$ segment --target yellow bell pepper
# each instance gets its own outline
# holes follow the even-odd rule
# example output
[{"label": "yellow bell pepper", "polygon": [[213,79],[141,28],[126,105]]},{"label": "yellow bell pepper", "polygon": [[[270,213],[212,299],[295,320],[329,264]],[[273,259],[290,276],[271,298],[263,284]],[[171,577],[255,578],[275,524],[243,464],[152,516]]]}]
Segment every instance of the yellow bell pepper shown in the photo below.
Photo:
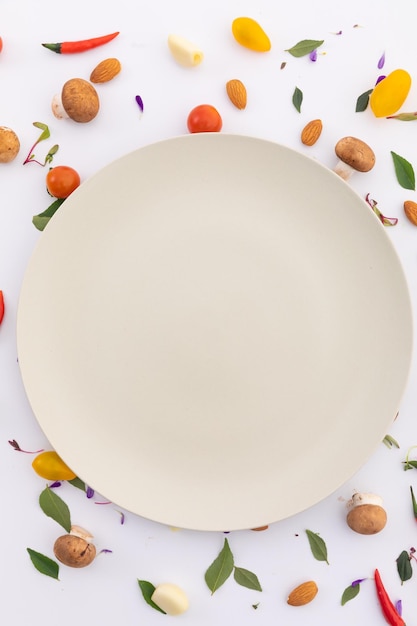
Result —
[{"label": "yellow bell pepper", "polygon": [[251,50],[258,52],[268,52],[271,48],[271,43],[269,38],[261,26],[254,19],[247,17],[237,17],[232,24],[232,32],[235,39],[239,44]]},{"label": "yellow bell pepper", "polygon": [[408,72],[402,69],[396,69],[379,82],[373,90],[370,96],[370,107],[376,117],[387,117],[397,112],[404,103],[411,88],[411,77]]}]

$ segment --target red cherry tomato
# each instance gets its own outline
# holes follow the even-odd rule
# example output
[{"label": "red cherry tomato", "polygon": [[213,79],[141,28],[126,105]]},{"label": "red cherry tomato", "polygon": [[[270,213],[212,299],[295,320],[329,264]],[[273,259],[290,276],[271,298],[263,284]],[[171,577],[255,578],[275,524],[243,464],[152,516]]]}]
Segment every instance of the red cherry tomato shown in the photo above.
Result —
[{"label": "red cherry tomato", "polygon": [[0,52],[2,51],[3,45],[3,41],[1,37],[0,38]]},{"label": "red cherry tomato", "polygon": [[219,132],[222,127],[222,119],[216,108],[211,105],[203,104],[202,105],[196,106],[189,114],[187,121],[187,126],[190,133],[211,132]]},{"label": "red cherry tomato", "polygon": [[57,166],[50,169],[46,177],[46,183],[47,189],[51,196],[60,199],[66,199],[80,184],[80,177],[77,171],[68,166]]}]

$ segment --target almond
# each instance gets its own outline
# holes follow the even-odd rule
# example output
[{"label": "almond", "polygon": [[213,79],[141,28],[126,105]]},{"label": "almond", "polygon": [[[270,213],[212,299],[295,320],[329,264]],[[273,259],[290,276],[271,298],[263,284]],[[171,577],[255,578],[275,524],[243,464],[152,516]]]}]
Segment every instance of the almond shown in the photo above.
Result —
[{"label": "almond", "polygon": [[301,133],[301,140],[303,144],[307,146],[311,146],[315,144],[319,138],[321,134],[323,125],[321,119],[316,119],[309,122],[303,129]]},{"label": "almond", "polygon": [[240,80],[236,79],[231,79],[226,84],[226,90],[230,100],[238,109],[245,109],[247,102],[247,93],[246,89],[244,85]]},{"label": "almond", "polygon": [[405,214],[408,219],[412,224],[417,226],[417,203],[409,200],[404,202],[404,210]]},{"label": "almond", "polygon": [[102,83],[107,82],[113,79],[121,70],[121,65],[118,59],[114,58],[109,58],[100,62],[91,73],[90,78],[91,83]]},{"label": "almond", "polygon": [[288,596],[287,603],[292,606],[301,606],[306,604],[310,602],[314,599],[318,592],[318,587],[314,581],[306,581],[294,589]]}]

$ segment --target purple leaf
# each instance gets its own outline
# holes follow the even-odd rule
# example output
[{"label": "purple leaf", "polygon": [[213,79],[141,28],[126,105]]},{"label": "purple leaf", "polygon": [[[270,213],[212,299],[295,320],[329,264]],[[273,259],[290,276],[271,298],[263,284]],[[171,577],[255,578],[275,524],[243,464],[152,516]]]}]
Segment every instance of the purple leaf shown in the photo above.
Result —
[{"label": "purple leaf", "polygon": [[382,69],[384,67],[385,61],[385,52],[384,52],[378,61],[377,65],[378,69]]},{"label": "purple leaf", "polygon": [[87,486],[86,491],[86,496],[89,500],[90,499],[94,496],[94,491],[91,487]]},{"label": "purple leaf", "polygon": [[310,60],[314,62],[317,61],[317,49],[314,49],[309,55]]},{"label": "purple leaf", "polygon": [[386,76],[385,75],[381,75],[377,78],[376,83],[376,85],[380,82],[386,78]]},{"label": "purple leaf", "polygon": [[399,600],[395,603],[395,608],[399,616],[403,615],[402,614],[402,602],[403,601]]},{"label": "purple leaf", "polygon": [[143,101],[140,95],[136,95],[135,98],[137,104],[141,112],[143,113],[144,109],[144,106]]}]

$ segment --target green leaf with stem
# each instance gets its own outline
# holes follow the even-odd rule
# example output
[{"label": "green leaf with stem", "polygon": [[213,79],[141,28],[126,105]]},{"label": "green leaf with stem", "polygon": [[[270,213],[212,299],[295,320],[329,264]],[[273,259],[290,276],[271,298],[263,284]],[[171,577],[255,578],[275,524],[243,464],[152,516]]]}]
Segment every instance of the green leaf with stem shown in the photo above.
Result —
[{"label": "green leaf with stem", "polygon": [[77,488],[85,492],[86,490],[86,485],[84,481],[77,477],[74,477],[76,478],[67,481],[68,483]]},{"label": "green leaf with stem", "polygon": [[58,580],[59,570],[59,565],[55,561],[44,555],[30,548],[27,548],[27,551],[34,566],[40,573]]},{"label": "green leaf with stem", "polygon": [[258,591],[262,591],[262,588],[260,584],[257,576],[252,572],[246,569],[238,567],[234,567],[234,578],[236,582],[240,585],[250,589]]},{"label": "green leaf with stem", "polygon": [[397,570],[402,583],[412,578],[413,573],[410,558],[410,556],[408,552],[404,550],[400,554],[396,560],[397,566]]},{"label": "green leaf with stem", "polygon": [[137,579],[137,581],[143,596],[147,604],[156,610],[166,615],[166,612],[153,602],[151,598],[155,590],[155,586],[148,581],[142,580]]},{"label": "green leaf with stem", "polygon": [[323,539],[321,538],[319,534],[315,533],[310,530],[306,530],[306,532],[312,553],[316,560],[320,561],[324,561],[328,564],[327,548],[325,543]]},{"label": "green leaf with stem", "polygon": [[67,505],[53,490],[48,487],[46,487],[39,497],[39,503],[41,508],[46,515],[51,518],[59,524],[69,533],[71,529],[71,521],[69,509]]},{"label": "green leaf with stem", "polygon": [[410,460],[410,457],[411,451],[417,448],[417,446],[411,446],[407,451],[405,460],[403,463],[404,467],[404,471],[405,471],[417,468],[417,461]]},{"label": "green leaf with stem", "polygon": [[285,51],[289,52],[292,56],[299,58],[307,55],[314,51],[324,43],[324,40],[316,40],[306,39],[300,41],[296,44],[290,48],[285,50]]},{"label": "green leaf with stem", "polygon": [[48,153],[45,158],[44,162],[37,161],[33,152],[36,146],[41,142],[49,138],[50,136],[50,132],[49,127],[45,124],[40,122],[36,122],[32,124],[38,128],[42,130],[42,132],[36,141],[31,148],[26,158],[23,163],[24,164],[31,162],[35,162],[40,165],[44,167],[47,163],[51,163],[53,159],[53,155],[58,151],[59,147],[58,145],[54,145]]},{"label": "green leaf with stem", "polygon": [[64,201],[64,199],[56,199],[45,211],[37,215],[33,216],[32,221],[34,225],[38,230],[43,231],[46,226],[50,220],[62,204]]},{"label": "green leaf with stem", "polygon": [[342,595],[341,601],[341,605],[343,606],[349,601],[353,599],[359,594],[360,590],[360,584],[356,584],[354,585],[350,584],[344,591]]},{"label": "green leaf with stem", "polygon": [[301,107],[303,99],[303,92],[297,87],[296,87],[293,93],[292,100],[292,102],[294,106],[299,113],[301,112]]},{"label": "green leaf with stem", "polygon": [[207,585],[213,594],[229,577],[232,574],[234,566],[234,558],[229,545],[227,538],[225,538],[223,548],[213,562],[208,568],[205,573],[205,580]]},{"label": "green leaf with stem", "polygon": [[387,119],[395,119],[401,121],[416,121],[417,119],[417,112],[406,112],[395,115],[389,116],[388,115]]},{"label": "green leaf with stem", "polygon": [[415,190],[415,175],[413,167],[405,158],[391,151],[393,161],[397,180],[401,187],[410,190]]}]

